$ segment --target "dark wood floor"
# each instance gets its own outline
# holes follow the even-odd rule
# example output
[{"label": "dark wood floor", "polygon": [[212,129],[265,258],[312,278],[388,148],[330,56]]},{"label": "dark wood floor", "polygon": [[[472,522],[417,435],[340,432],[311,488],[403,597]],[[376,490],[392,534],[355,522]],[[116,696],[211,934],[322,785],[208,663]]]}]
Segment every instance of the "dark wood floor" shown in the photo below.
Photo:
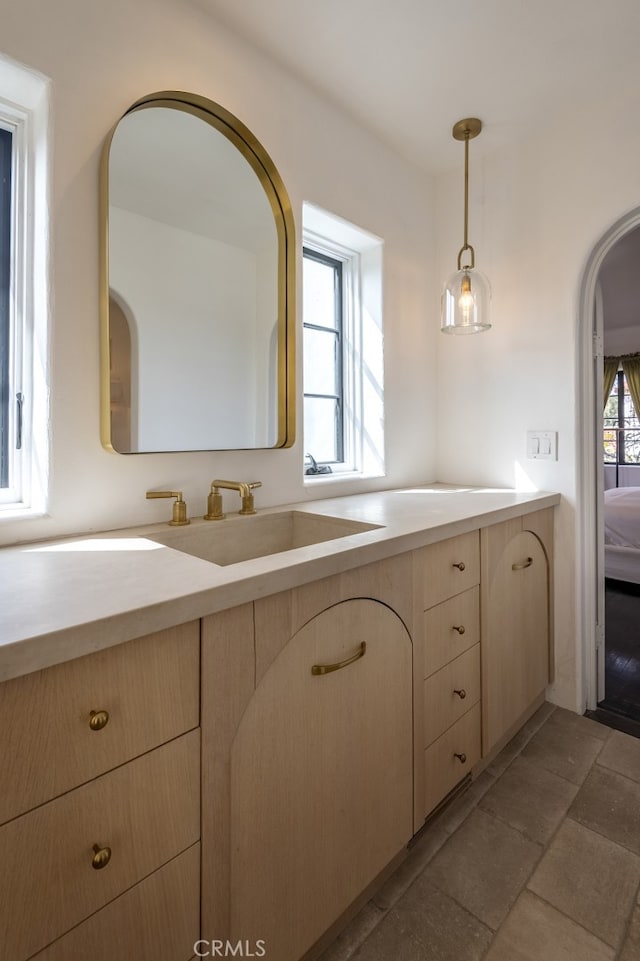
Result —
[{"label": "dark wood floor", "polygon": [[[599,704],[599,709],[640,724],[640,586],[606,579],[605,586],[605,697]],[[638,730],[628,732],[638,734]]]}]

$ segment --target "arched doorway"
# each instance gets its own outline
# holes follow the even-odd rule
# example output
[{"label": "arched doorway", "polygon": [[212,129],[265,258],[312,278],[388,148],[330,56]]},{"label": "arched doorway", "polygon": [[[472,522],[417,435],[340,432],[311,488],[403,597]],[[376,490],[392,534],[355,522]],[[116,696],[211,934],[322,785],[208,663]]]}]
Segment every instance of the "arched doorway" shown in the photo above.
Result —
[{"label": "arched doorway", "polygon": [[577,336],[577,362],[576,381],[578,389],[577,486],[578,510],[576,571],[579,603],[577,613],[585,706],[592,711],[605,696],[605,582],[603,506],[604,502],[604,482],[602,434],[604,341],[603,304],[599,281],[600,273],[607,256],[619,241],[640,226],[640,209],[636,209],[620,219],[607,231],[592,250],[584,272],[581,286]]}]

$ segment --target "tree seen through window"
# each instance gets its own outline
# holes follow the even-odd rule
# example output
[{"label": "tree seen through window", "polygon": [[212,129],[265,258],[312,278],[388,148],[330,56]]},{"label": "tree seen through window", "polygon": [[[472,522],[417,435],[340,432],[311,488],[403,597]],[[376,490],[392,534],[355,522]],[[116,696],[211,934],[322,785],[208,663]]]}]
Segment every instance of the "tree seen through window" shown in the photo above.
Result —
[{"label": "tree seen through window", "polygon": [[640,420],[635,410],[626,379],[623,371],[619,369],[604,410],[603,428],[604,462],[610,464],[640,464]]}]

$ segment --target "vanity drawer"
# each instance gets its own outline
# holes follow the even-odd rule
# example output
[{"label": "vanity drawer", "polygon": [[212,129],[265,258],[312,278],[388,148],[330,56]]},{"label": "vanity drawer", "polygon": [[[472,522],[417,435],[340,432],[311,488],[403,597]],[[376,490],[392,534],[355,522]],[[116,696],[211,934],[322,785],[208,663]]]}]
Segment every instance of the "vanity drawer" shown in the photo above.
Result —
[{"label": "vanity drawer", "polygon": [[33,957],[32,961],[189,961],[193,955],[194,945],[199,937],[199,891],[200,845],[196,844],[100,910],[67,934]]},{"label": "vanity drawer", "polygon": [[424,632],[424,678],[428,677],[469,649],[479,642],[479,587],[475,586],[469,590],[455,596],[424,612],[423,616]]},{"label": "vanity drawer", "polygon": [[429,546],[422,550],[422,563],[423,567],[422,584],[423,609],[427,609],[455,595],[467,590],[480,582],[479,531],[472,531]]},{"label": "vanity drawer", "polygon": [[[200,731],[191,732],[0,827],[0,961],[23,961],[199,840],[199,761]],[[110,848],[111,856],[106,865],[94,869],[95,851]]]},{"label": "vanity drawer", "polygon": [[426,748],[450,727],[475,704],[480,700],[480,645],[477,644],[441,669],[424,682],[424,744]]},{"label": "vanity drawer", "polygon": [[[431,812],[436,806],[466,775],[480,759],[481,749],[480,705],[479,702],[427,749],[424,754],[425,768],[425,816]],[[462,755],[464,760],[455,755]]]},{"label": "vanity drawer", "polygon": [[[0,746],[4,762],[0,771],[0,824],[19,815],[199,725],[199,622],[194,621],[6,682],[0,686]],[[100,728],[104,716],[96,714],[90,726],[92,712],[108,712],[107,724]]]}]

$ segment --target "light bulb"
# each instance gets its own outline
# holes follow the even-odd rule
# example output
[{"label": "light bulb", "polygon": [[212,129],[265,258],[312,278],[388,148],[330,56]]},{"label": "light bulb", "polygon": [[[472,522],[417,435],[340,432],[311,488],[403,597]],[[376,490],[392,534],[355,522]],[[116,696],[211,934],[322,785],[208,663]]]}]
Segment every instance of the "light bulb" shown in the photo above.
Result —
[{"label": "light bulb", "polygon": [[468,317],[474,306],[474,297],[471,288],[471,281],[468,273],[465,273],[462,278],[461,283],[461,292],[458,301],[458,306],[466,317]]},{"label": "light bulb", "polygon": [[462,278],[460,286],[460,295],[458,299],[458,306],[462,312],[463,319],[468,323],[470,317],[473,312],[474,304],[474,298],[471,292],[471,278],[465,273]]}]

